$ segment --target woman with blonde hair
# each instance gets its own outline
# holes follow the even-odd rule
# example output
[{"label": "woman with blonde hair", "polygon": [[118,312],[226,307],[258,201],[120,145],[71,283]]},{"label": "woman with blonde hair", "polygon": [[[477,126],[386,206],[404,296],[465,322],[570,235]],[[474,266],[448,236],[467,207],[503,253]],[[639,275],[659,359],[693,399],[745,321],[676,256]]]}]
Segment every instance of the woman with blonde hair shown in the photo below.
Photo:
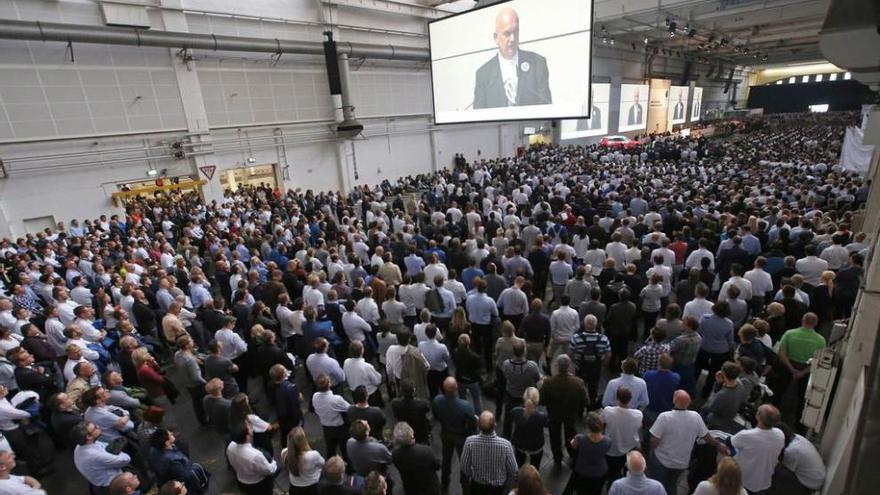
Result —
[{"label": "woman with blonde hair", "polygon": [[[171,406],[167,403],[174,404],[176,400],[177,390],[160,371],[160,368],[154,357],[150,354],[146,347],[139,347],[132,352],[132,361],[136,369],[137,375],[140,382],[153,402],[167,409]],[[173,391],[171,397],[166,393],[170,391]]]},{"label": "woman with blonde hair", "polygon": [[457,345],[459,335],[470,334],[471,326],[468,320],[465,308],[462,306],[457,306],[453,312],[452,319],[448,329],[448,334],[445,339],[452,345],[454,351]]},{"label": "woman with blonde hair", "polygon": [[325,461],[319,452],[311,449],[306,433],[302,427],[297,426],[288,433],[286,441],[288,445],[281,451],[281,461],[287,468],[290,485],[289,495],[312,495],[317,493],[317,487]]},{"label": "woman with blonde hair", "polygon": [[524,466],[527,456],[532,466],[540,467],[543,454],[543,448],[545,439],[544,430],[548,423],[548,415],[538,409],[540,398],[538,389],[534,387],[528,387],[523,394],[523,406],[518,406],[512,409],[510,413],[514,427],[511,442],[514,448],[517,465]]},{"label": "woman with blonde hair", "polygon": [[748,495],[742,484],[742,475],[740,467],[734,459],[726,456],[719,462],[716,473],[707,480],[701,482],[697,487],[693,495]]}]

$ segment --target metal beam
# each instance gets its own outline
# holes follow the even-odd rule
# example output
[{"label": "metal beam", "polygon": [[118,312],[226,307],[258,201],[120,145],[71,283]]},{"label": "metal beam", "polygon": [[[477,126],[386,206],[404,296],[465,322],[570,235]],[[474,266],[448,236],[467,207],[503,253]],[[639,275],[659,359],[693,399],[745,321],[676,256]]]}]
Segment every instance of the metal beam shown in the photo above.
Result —
[{"label": "metal beam", "polygon": [[[41,41],[55,41],[71,43],[87,43],[144,46],[217,51],[229,51],[275,53],[288,53],[312,55],[323,55],[323,43],[314,41],[284,40],[180,32],[162,31],[55,23],[42,23],[38,21],[24,21],[0,20],[0,39],[11,39]],[[429,61],[429,53],[428,49],[363,43],[338,42],[338,51],[355,58],[366,58],[415,61]]]}]

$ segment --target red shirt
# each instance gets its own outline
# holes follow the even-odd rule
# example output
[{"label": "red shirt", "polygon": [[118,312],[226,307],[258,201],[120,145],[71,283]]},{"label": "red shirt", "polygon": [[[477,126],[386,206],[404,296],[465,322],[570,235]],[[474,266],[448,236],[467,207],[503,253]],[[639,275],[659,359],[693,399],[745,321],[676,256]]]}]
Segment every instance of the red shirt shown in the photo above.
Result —
[{"label": "red shirt", "polygon": [[688,244],[683,241],[675,241],[669,245],[669,249],[675,253],[675,264],[681,265],[685,264],[688,247]]}]

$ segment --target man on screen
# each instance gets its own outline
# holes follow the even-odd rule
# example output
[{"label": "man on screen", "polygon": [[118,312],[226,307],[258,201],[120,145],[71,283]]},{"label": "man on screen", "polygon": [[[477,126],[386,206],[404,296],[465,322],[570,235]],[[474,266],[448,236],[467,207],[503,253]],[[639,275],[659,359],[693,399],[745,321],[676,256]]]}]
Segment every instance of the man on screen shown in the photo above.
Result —
[{"label": "man on screen", "polygon": [[519,16],[513,8],[505,7],[497,14],[494,35],[495,44],[498,48],[498,54],[477,69],[473,108],[475,109],[548,104],[552,102],[548,80],[549,74],[545,57],[532,52],[519,50]]},{"label": "man on screen", "polygon": [[680,120],[685,118],[684,113],[684,108],[682,100],[682,92],[680,89],[678,92],[676,105],[674,107],[673,116],[673,120]]},{"label": "man on screen", "polygon": [[692,119],[698,118],[700,114],[700,100],[696,99],[694,101],[692,115]]},{"label": "man on screen", "polygon": [[630,107],[628,114],[627,124],[629,126],[642,124],[642,120],[643,110],[641,105],[639,102],[639,88],[635,88],[634,95],[634,103]]},{"label": "man on screen", "polygon": [[[598,106],[594,104],[592,106],[590,117],[589,119],[578,119],[576,128],[576,132],[601,129],[602,125],[601,120],[601,112]],[[591,88],[591,101],[593,101],[593,94]]]}]

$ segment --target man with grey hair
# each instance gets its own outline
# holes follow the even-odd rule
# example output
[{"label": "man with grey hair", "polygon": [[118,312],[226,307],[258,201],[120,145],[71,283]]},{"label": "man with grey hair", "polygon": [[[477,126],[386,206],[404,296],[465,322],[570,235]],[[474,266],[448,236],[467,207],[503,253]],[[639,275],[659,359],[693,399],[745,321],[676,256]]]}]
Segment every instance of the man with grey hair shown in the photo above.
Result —
[{"label": "man with grey hair", "polygon": [[440,493],[440,484],[437,475],[437,471],[441,466],[439,459],[435,456],[432,448],[426,445],[416,443],[413,430],[408,423],[401,421],[396,424],[393,431],[393,439],[395,447],[392,453],[392,462],[400,474],[404,489],[404,493],[422,495],[436,495]]},{"label": "man with grey hair", "polygon": [[646,466],[646,462],[642,454],[638,451],[632,450],[626,456],[627,475],[613,482],[610,487],[607,495],[666,495],[667,493],[662,484],[658,481],[648,478],[645,474]]},{"label": "man with grey hair", "polygon": [[544,379],[540,388],[541,404],[547,408],[549,423],[550,444],[555,464],[560,465],[562,461],[562,444],[559,437],[564,431],[565,445],[571,458],[574,459],[574,452],[570,445],[571,439],[576,435],[575,424],[577,419],[581,418],[587,406],[587,398],[583,380],[573,375],[572,362],[568,355],[562,354],[556,358],[554,365],[555,375]]},{"label": "man with grey hair", "polygon": [[780,454],[785,447],[785,434],[775,426],[780,423],[781,416],[778,409],[772,405],[764,404],[759,407],[756,414],[757,426],[751,429],[741,431],[731,438],[731,444],[736,451],[734,457],[741,467],[743,487],[751,493],[762,493],[770,488],[773,476]]}]

